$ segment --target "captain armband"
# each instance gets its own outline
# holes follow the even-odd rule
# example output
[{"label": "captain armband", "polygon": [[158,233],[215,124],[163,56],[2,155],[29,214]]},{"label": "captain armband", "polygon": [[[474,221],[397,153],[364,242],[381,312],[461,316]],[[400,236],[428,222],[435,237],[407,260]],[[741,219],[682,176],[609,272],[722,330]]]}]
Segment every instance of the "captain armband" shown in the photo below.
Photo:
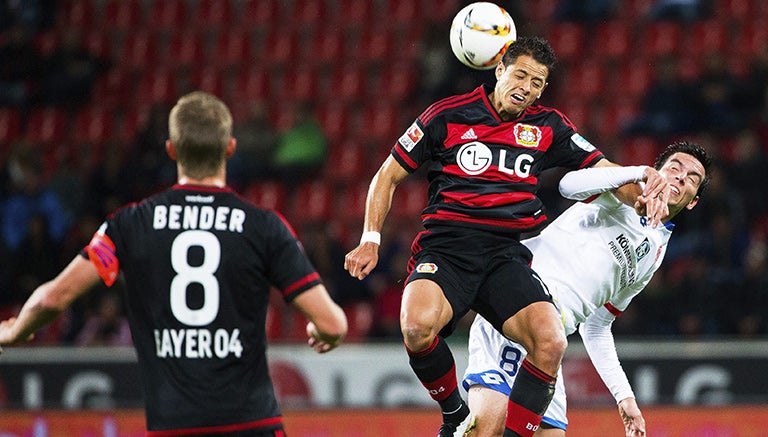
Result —
[{"label": "captain armband", "polygon": [[119,262],[116,255],[115,246],[109,236],[102,232],[96,232],[89,244],[85,249],[91,262],[96,268],[99,275],[107,286],[112,286],[116,280],[119,273]]}]

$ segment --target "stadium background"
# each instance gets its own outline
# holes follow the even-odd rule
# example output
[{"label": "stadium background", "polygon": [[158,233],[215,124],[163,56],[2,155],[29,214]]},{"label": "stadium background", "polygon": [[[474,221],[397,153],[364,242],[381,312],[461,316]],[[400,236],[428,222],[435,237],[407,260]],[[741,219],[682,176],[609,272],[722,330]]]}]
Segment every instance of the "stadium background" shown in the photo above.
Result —
[{"label": "stadium background", "polygon": [[[279,137],[307,110],[320,126],[327,150],[321,163],[303,179],[259,168],[249,174],[247,161],[232,164],[232,184],[255,202],[281,211],[293,224],[335,296],[351,316],[352,344],[390,347],[395,365],[403,365],[396,325],[399,286],[410,240],[419,227],[418,216],[426,190],[418,176],[400,186],[384,235],[383,260],[375,275],[360,285],[347,279],[340,260],[359,238],[366,185],[394,141],[417,114],[435,99],[493,81],[490,73],[469,71],[451,56],[447,35],[451,17],[465,2],[457,0],[41,0],[29,2],[0,1],[0,47],[7,48],[16,37],[22,50],[0,50],[0,147],[2,159],[0,314],[12,315],[34,287],[57,272],[88,239],[106,213],[174,181],[175,169],[162,157],[167,111],[179,95],[196,88],[216,93],[232,108],[243,157],[266,160],[242,140],[264,132]],[[661,360],[651,352],[673,344],[691,368],[709,355],[736,379],[747,379],[738,362],[764,367],[763,346],[768,330],[768,259],[766,255],[768,204],[763,177],[768,169],[768,3],[757,0],[701,0],[696,10],[677,9],[663,0],[531,1],[499,1],[514,17],[520,34],[546,36],[561,60],[541,101],[565,112],[585,136],[617,163],[649,163],[667,142],[690,137],[707,146],[718,158],[714,182],[695,211],[681,216],[663,269],[614,326],[618,342],[640,342],[648,357],[635,357],[638,367]],[[97,351],[125,345],[125,339],[115,335],[85,338],[82,333],[109,303],[110,292],[98,289],[39,337],[32,346],[65,346],[48,355],[66,360],[87,344]],[[7,381],[15,366],[34,370],[49,358],[33,357],[19,363],[9,362],[7,353],[0,361],[2,380],[0,426],[23,425],[7,431],[22,434],[36,425],[10,413],[21,407],[59,409],[53,400],[29,407],[22,392],[30,387]],[[286,348],[287,362],[302,350],[303,322],[276,299],[271,309],[269,336],[273,343]],[[768,392],[762,380],[725,399],[705,390],[689,404],[765,404]],[[54,213],[21,217],[8,206],[42,199],[56,198]],[[542,181],[545,201],[554,213],[568,206],[554,191],[559,173]],[[595,397],[575,397],[577,407],[606,411],[605,393],[596,389]],[[739,345],[729,360],[715,353],[722,342]],[[251,122],[258,110],[264,109],[271,131]],[[662,405],[688,403],[670,395],[648,401]],[[332,371],[356,373],[354,357]],[[682,423],[698,414],[670,408]],[[657,78],[670,69],[678,80],[659,82]],[[576,376],[577,383],[594,384],[594,375]],[[750,420],[765,422],[767,413],[759,408]],[[659,365],[662,372],[673,373],[679,362]],[[745,435],[739,427],[715,435]],[[569,352],[574,362],[584,364],[583,354]],[[306,405],[297,405],[294,414],[304,414]],[[383,409],[367,417],[386,417]],[[455,337],[461,351],[461,330]]]}]

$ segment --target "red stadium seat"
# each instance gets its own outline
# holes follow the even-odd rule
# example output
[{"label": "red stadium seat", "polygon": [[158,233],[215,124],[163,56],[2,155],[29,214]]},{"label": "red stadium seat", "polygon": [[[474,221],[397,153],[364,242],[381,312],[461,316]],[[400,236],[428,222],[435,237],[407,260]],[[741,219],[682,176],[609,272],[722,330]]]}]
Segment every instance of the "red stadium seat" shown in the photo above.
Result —
[{"label": "red stadium seat", "polygon": [[117,66],[98,78],[94,84],[93,95],[101,103],[107,105],[122,105],[132,97],[134,82],[132,72],[128,69]]},{"label": "red stadium seat", "polygon": [[318,105],[316,112],[316,117],[330,143],[335,143],[348,136],[349,122],[349,111],[346,105],[332,100],[326,100]]},{"label": "red stadium seat", "polygon": [[373,73],[369,78],[371,82],[367,89],[371,97],[376,100],[383,100],[394,103],[398,103],[412,96],[416,89],[418,80],[418,72],[413,63],[409,62],[399,62],[387,66],[381,70]]},{"label": "red stadium seat", "polygon": [[[357,59],[364,62],[373,61],[388,61],[394,58],[394,34],[392,30],[378,24],[372,28],[365,28],[359,35],[350,36],[350,38],[355,38],[354,49],[349,54],[353,59]],[[404,54],[398,53],[397,56],[401,56]]]},{"label": "red stadium seat", "polygon": [[164,53],[163,60],[170,65],[179,66],[196,66],[203,63],[205,48],[205,39],[204,35],[193,29],[191,30],[179,31],[171,33],[166,49]]},{"label": "red stadium seat", "polygon": [[140,0],[105,0],[102,6],[103,10],[103,19],[101,23],[101,28],[105,31],[112,32],[116,30],[122,32],[136,30],[144,20],[144,11]]},{"label": "red stadium seat", "polygon": [[721,20],[712,19],[714,20],[699,21],[691,24],[692,28],[687,32],[687,37],[684,42],[684,48],[683,52],[688,56],[692,56],[697,57],[704,56],[712,52],[722,53],[730,44],[730,38],[728,25]]},{"label": "red stadium seat", "polygon": [[335,183],[344,182],[352,182],[363,179],[367,179],[370,175],[367,174],[367,168],[368,158],[365,146],[354,140],[348,140],[339,144],[333,145],[330,149],[324,173],[325,180]]},{"label": "red stadium seat", "polygon": [[176,72],[169,68],[158,67],[153,69],[147,69],[143,72],[138,84],[138,88],[135,90],[134,103],[145,105],[158,103],[173,104],[178,97]]},{"label": "red stadium seat", "polygon": [[298,31],[306,31],[307,28],[319,27],[322,31],[326,31],[325,24],[328,20],[328,2],[320,1],[299,1],[293,3],[292,9],[287,12],[291,19],[288,24],[292,26]]},{"label": "red stadium seat", "polygon": [[114,118],[114,111],[110,108],[102,106],[90,106],[80,110],[76,115],[74,122],[74,128],[71,134],[71,140],[75,143],[101,144],[110,139],[113,133],[115,125]]},{"label": "red stadium seat", "polygon": [[647,165],[654,162],[656,158],[661,151],[658,141],[652,138],[642,137],[629,139],[621,145],[620,159],[616,162],[620,162],[624,165]]},{"label": "red stadium seat", "polygon": [[584,26],[576,23],[568,22],[559,22],[550,26],[548,39],[558,58],[565,60],[573,60],[584,55],[584,45],[585,33]]},{"label": "red stadium seat", "polygon": [[269,72],[259,65],[252,64],[245,67],[241,67],[235,78],[234,95],[228,96],[232,101],[240,99],[251,100],[267,100],[271,98],[272,92],[272,78]]},{"label": "red stadium seat", "polygon": [[610,82],[609,86],[613,94],[625,96],[631,98],[641,97],[652,85],[654,78],[654,64],[650,61],[643,58],[634,58],[624,63],[614,71],[608,74]]},{"label": "red stadium seat", "polygon": [[598,42],[594,46],[601,57],[609,59],[622,59],[627,56],[633,43],[632,29],[624,22],[616,20],[600,23],[597,28],[595,41]]},{"label": "red stadium seat", "polygon": [[242,29],[249,29],[258,26],[264,26],[270,23],[280,23],[283,15],[281,0],[243,0],[241,16],[235,18],[236,26]]},{"label": "red stadium seat", "polygon": [[220,28],[229,26],[235,17],[233,10],[233,0],[196,0],[197,5],[192,16],[191,25],[198,27],[203,26],[208,29],[213,27]]},{"label": "red stadium seat", "polygon": [[204,65],[201,67],[191,69],[190,79],[190,83],[193,89],[207,92],[224,99],[224,84],[225,80],[221,69],[214,65]]},{"label": "red stadium seat", "polygon": [[604,84],[606,79],[604,69],[601,63],[594,61],[586,61],[569,67],[566,72],[566,79],[562,82],[567,85],[562,88],[563,95],[585,99],[591,99],[600,95],[604,90]]},{"label": "red stadium seat", "polygon": [[239,29],[222,29],[215,37],[209,57],[211,63],[214,63],[222,67],[248,65],[254,55],[252,41],[250,32]]},{"label": "red stadium seat", "polygon": [[409,25],[417,20],[420,20],[423,13],[420,9],[419,2],[411,0],[391,0],[383,3],[385,4],[383,13],[387,20],[383,20],[385,25]]},{"label": "red stadium seat", "polygon": [[338,0],[339,6],[337,12],[337,21],[340,23],[346,23],[358,26],[361,29],[368,29],[374,22],[374,16],[376,12],[376,2],[353,0]]},{"label": "red stadium seat", "polygon": [[157,30],[170,30],[182,28],[186,23],[188,18],[188,8],[186,0],[157,0],[149,2],[147,12],[146,24],[149,28]]},{"label": "red stadium seat", "polygon": [[749,21],[744,24],[734,38],[732,46],[732,56],[752,57],[761,52],[768,44],[768,15],[766,17]]},{"label": "red stadium seat", "polygon": [[256,205],[262,208],[274,210],[282,213],[285,209],[286,205],[286,194],[285,187],[281,184],[275,181],[263,181],[250,184],[244,191],[244,196]]},{"label": "red stadium seat", "polygon": [[5,150],[12,143],[21,137],[22,129],[21,117],[17,109],[6,108],[0,108],[0,149]]},{"label": "red stadium seat", "polygon": [[650,59],[666,56],[676,55],[680,52],[682,35],[681,25],[679,23],[666,21],[656,21],[649,24],[638,34],[637,39],[643,43],[639,45],[640,53]]},{"label": "red stadium seat", "polygon": [[323,65],[329,65],[338,61],[348,55],[345,48],[346,39],[343,30],[332,28],[320,31],[315,33],[315,37],[311,40],[308,46],[309,52],[305,59],[310,59],[315,63]]},{"label": "red stadium seat", "polygon": [[351,225],[361,225],[364,218],[365,210],[365,206],[369,184],[368,180],[359,179],[356,183],[354,182],[347,185],[338,199],[336,208],[338,212],[336,219]]},{"label": "red stadium seat", "polygon": [[423,180],[406,180],[400,184],[396,194],[393,199],[391,214],[394,219],[405,220],[417,223],[420,222],[421,212],[427,205],[427,198],[428,183]]},{"label": "red stadium seat", "polygon": [[93,29],[84,33],[82,39],[82,43],[84,47],[90,54],[106,59],[112,59],[112,41],[107,32]]},{"label": "red stadium seat", "polygon": [[331,73],[329,90],[324,90],[329,93],[323,97],[333,99],[343,102],[352,102],[361,100],[367,87],[366,76],[361,66],[351,64],[349,65],[341,65]]},{"label": "red stadium seat", "polygon": [[118,51],[117,56],[122,66],[139,69],[144,69],[145,67],[154,65],[158,61],[159,55],[159,49],[157,43],[157,38],[155,34],[144,30],[137,30],[133,32],[127,33]]},{"label": "red stadium seat", "polygon": [[713,15],[720,17],[725,21],[733,19],[740,21],[744,21],[754,17],[755,12],[755,5],[753,4],[753,0],[717,0],[714,5],[714,11]]},{"label": "red stadium seat", "polygon": [[318,89],[318,73],[311,68],[305,67],[306,68],[290,69],[286,70],[281,76],[281,84],[276,90],[276,98],[281,99],[285,98],[293,101],[312,100],[316,100]]},{"label": "red stadium seat", "polygon": [[293,201],[290,208],[290,215],[287,219],[292,223],[296,223],[298,227],[305,223],[320,222],[325,222],[330,219],[333,209],[335,194],[330,184],[323,180],[315,180],[299,185],[293,197]]},{"label": "red stadium seat", "polygon": [[27,120],[24,138],[27,141],[45,146],[62,143],[66,138],[69,132],[68,119],[66,112],[62,109],[54,107],[42,107],[33,109],[30,112]]},{"label": "red stadium seat", "polygon": [[96,25],[96,11],[95,0],[69,0],[60,2],[59,11],[57,15],[57,27],[62,28],[68,28],[91,29]]},{"label": "red stadium seat", "polygon": [[399,113],[397,105],[383,101],[374,101],[364,107],[358,114],[363,119],[359,126],[360,131],[356,134],[378,144],[388,144],[393,143],[401,135],[406,126],[400,126],[398,115]]},{"label": "red stadium seat", "polygon": [[278,64],[285,64],[295,62],[295,58],[299,51],[299,38],[295,32],[286,32],[282,27],[277,27],[272,29],[266,37],[262,47],[256,53],[257,59],[269,65]]}]

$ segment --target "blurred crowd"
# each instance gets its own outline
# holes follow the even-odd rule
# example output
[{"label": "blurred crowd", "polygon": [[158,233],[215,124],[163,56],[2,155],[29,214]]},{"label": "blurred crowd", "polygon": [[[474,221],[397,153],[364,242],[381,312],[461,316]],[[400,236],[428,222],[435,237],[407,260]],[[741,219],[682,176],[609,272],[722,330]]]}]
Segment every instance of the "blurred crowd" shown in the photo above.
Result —
[{"label": "blurred crowd", "polygon": [[[688,338],[768,336],[768,198],[762,176],[768,174],[768,41],[735,61],[723,51],[705,50],[693,60],[668,51],[644,55],[642,66],[648,70],[648,86],[630,101],[629,90],[610,88],[609,76],[620,77],[623,65],[639,59],[644,41],[629,41],[628,55],[618,60],[588,48],[606,46],[598,39],[598,27],[627,15],[628,5],[648,4],[643,16],[629,15],[631,20],[667,24],[684,34],[723,15],[717,0],[684,2],[614,0],[527,2],[503,2],[517,23],[519,33],[543,35],[551,39],[562,59],[541,101],[570,116],[582,133],[616,162],[647,165],[666,144],[679,138],[693,139],[708,148],[717,158],[712,183],[693,212],[679,216],[664,266],[614,326],[618,336],[672,336]],[[283,213],[295,227],[306,249],[336,299],[350,314],[352,340],[401,341],[398,324],[400,296],[412,237],[421,229],[418,214],[426,193],[423,184],[400,187],[394,197],[408,199],[396,204],[384,231],[379,264],[373,275],[361,282],[350,278],[343,268],[343,255],[355,246],[361,230],[363,203],[368,181],[394,141],[426,105],[439,98],[472,89],[483,81],[492,82],[491,72],[472,72],[453,59],[446,37],[451,15],[466,2],[433,0],[444,13],[425,24],[417,40],[409,42],[414,50],[410,89],[398,102],[390,129],[352,146],[319,114],[324,102],[302,99],[294,101],[286,118],[275,119],[272,100],[261,99],[233,102],[238,152],[227,166],[231,186]],[[169,101],[145,105],[135,131],[105,141],[98,153],[83,144],[44,147],[26,136],[0,142],[0,318],[14,314],[34,288],[52,277],[82,249],[107,213],[175,181],[175,165],[164,155]],[[87,50],[78,32],[68,32],[51,47],[41,47],[39,38],[55,26],[65,2],[0,0],[0,110],[13,109],[25,121],[36,108],[62,108],[71,118],[90,103],[108,98],[95,84],[120,65],[121,60]],[[95,290],[37,338],[38,344],[123,345],[131,343],[119,297],[121,282],[110,288]],[[274,340],[303,340],[303,322],[275,296],[271,305],[268,335]],[[560,174],[554,173],[542,182],[542,195],[553,217],[569,205],[555,190]],[[580,30],[583,52],[567,53],[552,29]],[[609,121],[608,109],[618,102],[630,109]],[[362,160],[361,168],[348,170],[351,180],[342,178],[354,159]],[[595,74],[577,82],[575,72],[585,70]],[[314,215],[315,203],[325,203],[326,213]],[[305,187],[315,187],[308,197],[298,199]],[[376,64],[369,64],[368,75],[377,77]],[[316,181],[324,181],[329,193],[316,188]],[[301,76],[294,76],[291,86],[299,88]],[[597,87],[595,94],[583,94],[588,87]],[[288,68],[302,68],[300,59]],[[598,60],[605,70],[592,69]],[[751,18],[728,15],[731,20]],[[33,131],[47,126],[27,126]],[[274,187],[265,196],[263,187]]]}]

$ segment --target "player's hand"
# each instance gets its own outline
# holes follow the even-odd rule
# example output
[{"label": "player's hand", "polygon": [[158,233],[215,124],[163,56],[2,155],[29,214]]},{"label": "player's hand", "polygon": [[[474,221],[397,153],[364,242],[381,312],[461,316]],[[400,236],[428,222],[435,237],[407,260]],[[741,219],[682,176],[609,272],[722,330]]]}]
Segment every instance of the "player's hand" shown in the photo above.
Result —
[{"label": "player's hand", "polygon": [[626,437],[646,437],[646,430],[645,421],[639,408],[634,398],[627,398],[618,403],[619,412],[625,427]]},{"label": "player's hand", "polygon": [[652,227],[656,228],[669,213],[668,207],[669,189],[669,185],[657,170],[651,167],[646,167],[643,178],[645,182],[642,194],[638,197],[634,206],[636,211],[639,215],[647,217]]},{"label": "player's hand", "polygon": [[378,263],[378,251],[379,245],[373,242],[364,242],[351,251],[345,256],[344,267],[351,276],[361,280],[368,276]]},{"label": "player's hand", "polygon": [[[10,345],[32,340],[34,338],[34,334],[30,334],[27,338],[23,339],[18,339],[12,336],[14,326],[16,322],[16,317],[12,317],[8,319],[0,322],[0,345]],[[0,346],[0,353],[2,353],[2,349]]]},{"label": "player's hand", "polygon": [[331,338],[321,335],[313,322],[307,322],[306,331],[308,338],[308,343],[317,353],[325,353],[337,347],[342,342],[342,337],[335,337]]}]

